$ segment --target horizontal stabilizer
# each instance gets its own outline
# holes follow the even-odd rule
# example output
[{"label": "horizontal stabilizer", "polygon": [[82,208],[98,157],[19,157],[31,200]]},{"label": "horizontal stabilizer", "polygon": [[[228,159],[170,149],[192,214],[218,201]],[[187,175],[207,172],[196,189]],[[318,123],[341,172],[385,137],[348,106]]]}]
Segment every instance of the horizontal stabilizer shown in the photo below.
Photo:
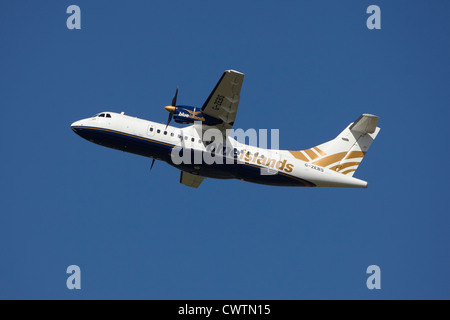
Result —
[{"label": "horizontal stabilizer", "polygon": [[369,133],[371,134],[375,132],[379,118],[379,117],[374,115],[368,114],[363,114],[351,125],[349,129],[353,131],[359,132],[364,134]]}]

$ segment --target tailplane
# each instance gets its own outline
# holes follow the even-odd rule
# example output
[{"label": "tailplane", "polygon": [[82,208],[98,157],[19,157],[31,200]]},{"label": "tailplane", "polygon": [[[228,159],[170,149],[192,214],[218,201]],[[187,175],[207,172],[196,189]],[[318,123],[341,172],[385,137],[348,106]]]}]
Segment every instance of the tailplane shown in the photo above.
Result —
[{"label": "tailplane", "polygon": [[303,161],[327,168],[345,175],[352,176],[358,167],[373,141],[376,137],[380,129],[377,125],[379,117],[371,114],[363,114],[357,120],[342,131],[335,139],[306,150],[296,151],[288,151],[295,157]]}]

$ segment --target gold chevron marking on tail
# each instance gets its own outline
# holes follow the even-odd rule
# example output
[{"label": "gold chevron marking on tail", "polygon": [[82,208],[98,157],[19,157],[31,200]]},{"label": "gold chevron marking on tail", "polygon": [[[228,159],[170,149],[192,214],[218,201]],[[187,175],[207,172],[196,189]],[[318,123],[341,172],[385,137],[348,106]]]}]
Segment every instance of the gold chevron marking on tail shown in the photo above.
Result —
[{"label": "gold chevron marking on tail", "polygon": [[[306,162],[310,162],[319,166],[326,167],[334,163],[357,158],[364,158],[365,152],[361,151],[341,152],[327,156],[323,151],[316,147],[301,151],[289,151],[295,158]],[[333,166],[329,169],[336,171],[340,171],[348,167],[355,165],[359,165],[360,161],[358,162],[353,161]],[[305,155],[306,153],[311,159],[310,161]],[[321,155],[322,156],[317,156],[316,152]]]},{"label": "gold chevron marking on tail", "polygon": [[339,172],[344,169],[352,166],[356,166],[360,164],[360,162],[349,162],[342,164],[331,167],[328,169],[335,171],[339,171]]},{"label": "gold chevron marking on tail", "polygon": [[335,171],[337,171],[341,169],[342,165],[336,165],[331,167],[328,169]]},{"label": "gold chevron marking on tail", "polygon": [[363,158],[366,152],[360,151],[352,151],[348,153],[343,160],[355,158]]},{"label": "gold chevron marking on tail", "polygon": [[307,162],[309,162],[308,158],[304,155],[303,154],[301,151],[289,151],[294,157],[300,160]]},{"label": "gold chevron marking on tail", "polygon": [[289,151],[294,157],[298,159],[306,162],[310,162],[322,156],[326,155],[327,154],[320,149],[316,147],[314,147],[309,149],[300,151]]},{"label": "gold chevron marking on tail", "polygon": [[340,161],[344,158],[347,153],[348,152],[340,152],[320,159],[313,162],[313,164],[319,165],[320,166],[325,167],[333,163]]},{"label": "gold chevron marking on tail", "polygon": [[317,152],[319,154],[321,155],[319,156],[325,156],[326,154],[326,153],[322,151],[322,150],[317,147],[314,147],[313,150]]},{"label": "gold chevron marking on tail", "polygon": [[311,150],[313,149],[306,149],[308,150],[303,150],[311,159],[312,160],[313,160],[319,157],[318,156],[314,151]]}]

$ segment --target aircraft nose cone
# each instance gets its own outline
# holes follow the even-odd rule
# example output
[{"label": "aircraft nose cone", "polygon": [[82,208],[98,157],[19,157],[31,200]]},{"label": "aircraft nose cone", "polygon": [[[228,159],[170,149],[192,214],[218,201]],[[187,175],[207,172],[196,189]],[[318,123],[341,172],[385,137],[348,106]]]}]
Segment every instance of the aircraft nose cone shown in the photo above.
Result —
[{"label": "aircraft nose cone", "polygon": [[71,126],[72,130],[76,133],[77,133],[77,127],[78,129],[81,125],[82,127],[82,125],[81,121],[76,121],[72,123]]}]

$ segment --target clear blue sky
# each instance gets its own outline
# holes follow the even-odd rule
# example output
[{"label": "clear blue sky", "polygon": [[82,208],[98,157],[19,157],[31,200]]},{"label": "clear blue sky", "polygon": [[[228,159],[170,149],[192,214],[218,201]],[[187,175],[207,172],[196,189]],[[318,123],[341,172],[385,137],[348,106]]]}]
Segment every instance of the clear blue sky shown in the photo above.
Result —
[{"label": "clear blue sky", "polygon": [[[450,1],[94,1],[0,1],[0,66],[1,146],[0,299],[417,299],[450,299],[450,238],[448,125],[450,101]],[[381,132],[354,176],[370,182],[367,190],[270,187],[236,181],[205,180],[198,190],[180,185],[178,170],[158,161],[150,173],[150,159],[93,145],[72,133],[71,122],[107,110],[162,122],[168,119],[163,106],[169,104],[177,84],[180,88],[178,103],[201,106],[225,69],[234,69],[246,73],[235,128],[280,129],[280,148],[294,150],[311,147],[331,139],[363,112],[379,115]],[[66,289],[66,268],[73,263],[81,268],[81,291]],[[66,8],[73,3],[81,7],[81,30],[66,29]],[[375,264],[381,268],[381,290],[366,289],[366,267]],[[373,3],[381,8],[381,30],[368,30],[366,8]]]}]

